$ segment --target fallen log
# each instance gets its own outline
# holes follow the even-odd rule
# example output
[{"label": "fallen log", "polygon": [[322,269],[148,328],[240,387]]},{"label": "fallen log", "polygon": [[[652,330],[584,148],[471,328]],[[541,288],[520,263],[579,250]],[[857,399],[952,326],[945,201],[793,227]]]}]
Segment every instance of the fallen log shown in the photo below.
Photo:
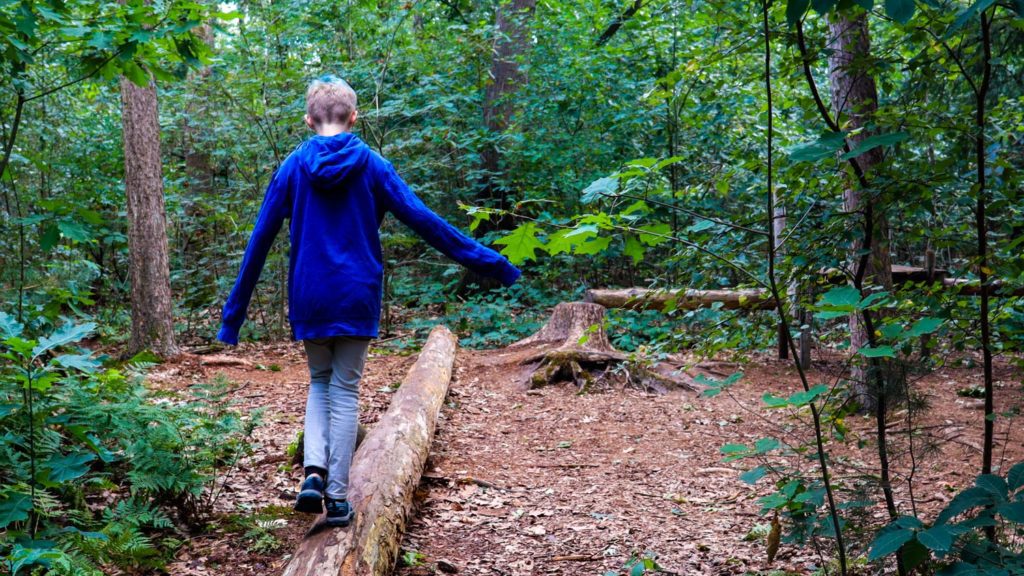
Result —
[{"label": "fallen log", "polygon": [[[977,296],[981,294],[981,286],[978,280],[965,279],[961,278],[947,278],[942,281],[944,287],[958,290],[959,294],[964,295]],[[989,295],[996,297],[1020,297],[1024,296],[1024,287],[1012,287],[999,280],[994,280],[989,285]]]},{"label": "fallen log", "polygon": [[456,337],[442,325],[432,331],[417,360],[393,396],[387,412],[369,432],[354,456],[350,474],[349,499],[355,511],[352,525],[343,529],[324,528],[320,517],[300,544],[284,572],[284,576],[382,576],[391,573],[397,560],[399,547],[413,499],[431,444],[438,415],[449,386],[456,347]]},{"label": "fallen log", "polygon": [[584,300],[610,308],[641,310],[648,309],[663,310],[667,309],[692,310],[709,306],[716,303],[721,303],[724,309],[774,310],[774,303],[767,291],[756,289],[719,290],[674,289],[659,290],[636,288],[626,289],[591,289],[586,292]]},{"label": "fallen log", "polygon": [[[932,271],[931,281],[927,275],[927,269],[908,266],[892,265],[892,272],[894,286],[909,283],[918,283],[938,285],[946,289],[951,289],[964,296],[978,296],[981,292],[981,285],[977,279],[953,277],[947,277],[947,270],[937,269]],[[991,279],[989,285],[989,294],[996,297],[1024,297],[1024,287],[1010,285],[999,279]],[[849,283],[848,274],[842,270],[837,268],[820,269],[820,274],[832,285],[844,285]]]},{"label": "fallen log", "polygon": [[[609,308],[640,310],[652,309],[657,310],[675,309],[680,310],[693,310],[721,302],[724,309],[771,310],[775,308],[773,300],[766,291],[757,289],[707,290],[685,289],[661,289],[628,288],[624,289],[589,289],[585,295],[585,301]],[[981,288],[977,280],[958,278],[937,278],[936,283],[940,282],[944,288],[957,290],[959,294],[967,296],[980,296]],[[1011,287],[996,279],[990,283],[990,295],[998,297],[1024,297],[1024,287]],[[917,280],[914,271],[902,271],[911,267],[900,267],[902,275],[894,282],[898,284]],[[833,283],[845,283],[847,279],[836,271],[826,270],[821,273],[833,280]],[[894,279],[896,273],[894,265]]]}]

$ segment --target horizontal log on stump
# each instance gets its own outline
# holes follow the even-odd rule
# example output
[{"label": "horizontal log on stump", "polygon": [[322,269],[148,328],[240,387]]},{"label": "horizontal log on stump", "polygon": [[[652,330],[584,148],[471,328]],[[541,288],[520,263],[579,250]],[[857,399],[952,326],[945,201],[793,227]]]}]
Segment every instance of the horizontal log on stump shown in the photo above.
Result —
[{"label": "horizontal log on stump", "polygon": [[[980,283],[975,279],[947,277],[948,271],[941,269],[932,270],[932,282],[937,284],[941,282],[942,288],[957,290],[960,295],[969,296],[978,296],[981,292]],[[892,265],[892,271],[893,281],[895,285],[910,283],[928,283],[928,272],[925,268],[897,265]],[[990,295],[998,297],[1024,297],[1024,287],[1007,287],[1006,283],[1001,280],[990,280],[989,289]],[[820,274],[824,276],[830,284],[839,285],[848,284],[849,278],[845,272],[837,268],[820,269]]]},{"label": "horizontal log on stump", "polygon": [[349,528],[322,528],[322,518],[318,520],[299,546],[284,572],[284,576],[383,576],[391,573],[395,565],[408,514],[411,510],[414,491],[418,484],[429,452],[437,419],[450,382],[456,347],[456,338],[444,326],[437,326],[431,333],[417,360],[393,396],[387,412],[369,432],[354,456],[349,479],[349,500],[356,513]]},{"label": "horizontal log on stump", "polygon": [[626,289],[591,289],[586,292],[585,300],[609,308],[615,308],[639,310],[648,309],[663,310],[669,307],[680,310],[692,310],[709,306],[716,303],[721,303],[725,309],[771,310],[775,307],[772,299],[766,291],[758,289],[716,290],[676,289],[658,290],[638,288]]},{"label": "horizontal log on stump", "polygon": [[[943,286],[948,288],[957,289],[961,295],[965,295],[976,296],[981,294],[981,285],[977,280],[973,280],[960,278],[948,278],[943,280]],[[1020,297],[1024,296],[1024,287],[1018,287],[1014,288],[1008,287],[1002,281],[996,280],[989,283],[989,295],[997,297]]]}]

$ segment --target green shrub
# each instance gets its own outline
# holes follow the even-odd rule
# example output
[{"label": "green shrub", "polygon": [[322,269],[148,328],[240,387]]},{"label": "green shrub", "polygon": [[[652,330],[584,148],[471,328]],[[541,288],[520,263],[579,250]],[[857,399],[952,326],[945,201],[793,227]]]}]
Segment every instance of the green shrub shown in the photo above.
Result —
[{"label": "green shrub", "polygon": [[106,367],[88,351],[72,346],[95,331],[95,324],[67,322],[49,335],[33,338],[21,324],[0,312],[0,438],[0,562],[12,575],[26,574],[38,567],[51,574],[101,574],[99,566],[160,567],[179,544],[182,529],[199,526],[210,516],[226,475],[251,448],[248,441],[260,415],[244,419],[225,398],[226,382],[219,381],[193,389],[194,399],[156,398],[148,392],[139,376]]},{"label": "green shrub", "polygon": [[899,553],[908,571],[933,563],[940,576],[970,575],[985,576],[998,576],[1024,573],[1024,549],[1020,537],[1024,527],[1024,461],[1010,468],[1006,476],[983,474],[976,476],[975,485],[959,492],[938,515],[930,527],[915,516],[902,516],[879,531],[871,545],[869,560],[876,560]]}]

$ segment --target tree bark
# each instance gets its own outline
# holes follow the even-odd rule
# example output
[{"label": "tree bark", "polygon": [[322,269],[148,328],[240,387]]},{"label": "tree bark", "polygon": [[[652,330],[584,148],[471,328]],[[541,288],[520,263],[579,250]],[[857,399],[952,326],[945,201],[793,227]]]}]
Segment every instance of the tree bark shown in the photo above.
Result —
[{"label": "tree bark", "polygon": [[[832,106],[837,125],[846,130],[852,130],[866,126],[877,109],[878,101],[876,84],[870,73],[870,40],[867,17],[864,12],[852,17],[848,12],[833,12],[828,15],[829,37],[828,47],[830,51],[828,59]],[[890,291],[893,286],[888,245],[888,225],[883,211],[876,200],[863,197],[865,192],[857,182],[850,181],[844,191],[844,208],[850,214],[864,214],[869,223],[870,237],[862,236],[853,241],[851,248],[852,272],[859,290],[874,285]],[[849,321],[851,340],[851,350],[855,351],[868,344],[869,338],[862,319],[858,314],[851,314]],[[874,406],[873,395],[866,384],[864,371],[855,366],[851,377],[856,395],[864,406]],[[884,160],[882,148],[876,148],[855,158],[862,174],[867,175]],[[871,132],[864,131],[847,139],[852,149]],[[857,254],[870,243],[870,256],[864,259]]]},{"label": "tree bark", "polygon": [[132,325],[128,353],[132,354],[147,349],[162,357],[174,356],[179,352],[174,337],[172,297],[169,274],[169,264],[160,149],[160,133],[156,87],[152,80],[143,88],[125,78],[121,78],[123,136],[128,226],[128,242],[130,257],[131,311]]},{"label": "tree bark", "polygon": [[[876,85],[868,71],[871,64],[867,14],[863,12],[851,17],[847,11],[829,13],[829,67],[832,103],[837,126],[850,130],[865,127],[877,109],[878,101]],[[888,244],[888,229],[883,207],[878,206],[878,199],[865,197],[868,179],[873,169],[883,161],[882,148],[876,148],[855,158],[859,181],[850,181],[843,196],[847,213],[862,215],[862,235],[851,247],[854,285],[863,295],[874,285],[891,292],[893,286]],[[852,391],[862,408],[874,410],[879,460],[879,480],[890,520],[895,520],[898,514],[890,477],[886,424],[888,388],[892,385],[905,386],[902,373],[894,362],[879,358],[869,360],[868,371],[854,363],[851,375]],[[865,310],[850,316],[851,350],[855,352],[866,345],[874,344],[872,311]],[[851,149],[871,134],[866,130],[847,139]],[[906,575],[902,547],[897,555],[897,571],[902,576]],[[858,253],[865,250],[869,253],[865,257]]]},{"label": "tree bark", "polygon": [[[526,51],[528,24],[534,13],[536,0],[509,0],[499,2],[495,15],[497,34],[494,44],[494,55],[490,71],[491,83],[486,86],[483,107],[483,119],[489,138],[481,150],[481,187],[476,198],[479,203],[491,208],[507,210],[511,207],[506,188],[499,183],[503,169],[501,164],[502,156],[498,140],[509,126],[515,108],[511,98],[519,86],[526,81],[526,76],[520,71],[517,59]],[[460,283],[460,293],[472,284],[482,290],[497,289],[500,285],[494,278],[467,271]],[[495,230],[511,229],[512,220],[507,215],[501,214],[496,217],[482,222],[475,232],[477,238]]]},{"label": "tree bark", "polygon": [[356,511],[352,524],[346,529],[323,529],[319,520],[300,545],[284,572],[284,576],[383,576],[391,573],[395,565],[408,514],[411,510],[413,497],[429,452],[439,412],[448,390],[456,349],[456,337],[443,326],[437,326],[431,333],[416,362],[393,397],[387,412],[368,434],[355,455],[350,473],[350,501]]},{"label": "tree bark", "polygon": [[[205,66],[191,76],[197,97],[189,100],[186,106],[186,114],[182,121],[182,135],[186,172],[192,198],[208,194],[212,191],[214,171],[209,153],[201,146],[201,137],[202,127],[207,124],[206,108],[210,95],[207,84],[212,70]],[[208,23],[196,28],[195,34],[207,45],[212,47],[214,43],[214,30]]]},{"label": "tree bark", "polygon": [[483,109],[484,123],[493,140],[484,147],[481,155],[482,165],[485,172],[482,198],[494,207],[503,209],[507,208],[506,193],[495,183],[495,176],[501,173],[501,152],[494,139],[508,128],[514,109],[511,98],[519,86],[526,81],[526,76],[520,71],[517,59],[526,51],[528,23],[534,13],[536,0],[510,0],[500,4],[496,10],[497,37],[494,44],[494,56],[491,67],[491,82],[486,88]]}]

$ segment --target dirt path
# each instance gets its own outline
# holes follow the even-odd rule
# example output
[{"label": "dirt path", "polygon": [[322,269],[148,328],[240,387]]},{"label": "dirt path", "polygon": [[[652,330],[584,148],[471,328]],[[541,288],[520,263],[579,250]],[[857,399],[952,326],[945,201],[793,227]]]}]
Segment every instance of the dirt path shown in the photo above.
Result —
[{"label": "dirt path", "polygon": [[[663,569],[680,574],[810,573],[821,565],[811,549],[784,545],[774,564],[766,563],[764,533],[768,521],[758,515],[758,498],[772,492],[770,477],[751,487],[737,478],[751,463],[723,464],[720,445],[752,442],[771,434],[799,442],[806,427],[777,411],[764,410],[761,398],[767,391],[783,396],[795,391],[798,382],[788,365],[760,356],[744,367],[745,377],[729,393],[708,399],[681,390],[660,396],[627,389],[577,395],[568,385],[526,392],[513,383],[509,368],[496,363],[494,353],[459,350],[456,372],[421,487],[418,508],[403,545],[408,563],[395,573],[410,576],[450,572],[471,575],[599,575],[618,572],[633,555],[653,554]],[[300,477],[282,455],[301,424],[305,395],[305,364],[297,345],[241,349],[232,354],[252,362],[246,366],[210,367],[186,364],[153,375],[158,386],[173,387],[220,372],[245,388],[238,398],[246,407],[266,407],[265,425],[256,433],[260,448],[233,479],[221,507],[236,514],[256,514],[271,521],[276,548],[259,553],[241,531],[221,530],[195,540],[169,569],[170,574],[278,574],[309,521],[289,512],[287,499]],[[916,494],[924,509],[938,507],[977,472],[981,417],[974,400],[959,398],[954,391],[978,381],[977,370],[947,369],[924,378],[916,385],[932,408],[914,424],[925,427],[917,445]],[[372,423],[387,405],[390,388],[399,382],[413,359],[405,357],[370,356],[363,387],[363,422]],[[875,446],[851,441],[833,455],[850,466],[836,470],[845,486],[858,485],[857,467],[874,459]],[[1002,364],[998,372],[1000,406],[1008,409],[1020,403],[1020,375]],[[1021,459],[1023,433],[1002,422],[998,452],[1007,463]],[[850,416],[851,435],[869,439],[870,420]],[[775,459],[803,467],[804,457]],[[815,371],[815,381],[828,381],[828,373]],[[897,498],[906,499],[905,485],[898,486]],[[867,514],[881,519],[881,509],[868,509]],[[896,465],[906,462],[905,456],[895,455]]]}]

